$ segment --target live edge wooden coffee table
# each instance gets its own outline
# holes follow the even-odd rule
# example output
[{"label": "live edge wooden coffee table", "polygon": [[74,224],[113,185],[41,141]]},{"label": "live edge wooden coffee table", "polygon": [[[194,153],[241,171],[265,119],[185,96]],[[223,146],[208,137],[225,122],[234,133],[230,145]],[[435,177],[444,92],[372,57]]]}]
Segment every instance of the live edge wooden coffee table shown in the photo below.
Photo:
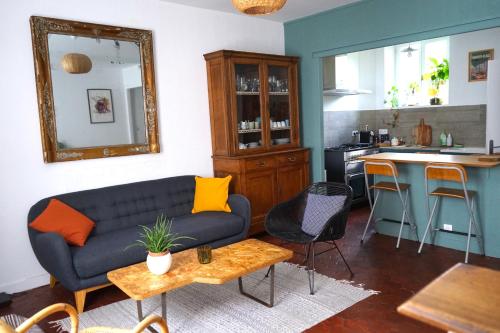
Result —
[{"label": "live edge wooden coffee table", "polygon": [[[143,320],[142,301],[152,296],[161,295],[162,316],[166,321],[166,292],[194,283],[213,284],[223,284],[238,277],[240,293],[251,299],[269,307],[274,306],[274,264],[293,258],[293,252],[278,246],[254,239],[248,239],[240,242],[212,250],[212,262],[208,264],[199,264],[196,249],[191,249],[173,254],[172,268],[166,274],[159,276],[151,274],[144,262],[112,271],[107,274],[108,279],[131,298],[136,300],[139,321]],[[270,299],[269,303],[248,294],[244,291],[242,277],[263,268],[270,266]]]}]

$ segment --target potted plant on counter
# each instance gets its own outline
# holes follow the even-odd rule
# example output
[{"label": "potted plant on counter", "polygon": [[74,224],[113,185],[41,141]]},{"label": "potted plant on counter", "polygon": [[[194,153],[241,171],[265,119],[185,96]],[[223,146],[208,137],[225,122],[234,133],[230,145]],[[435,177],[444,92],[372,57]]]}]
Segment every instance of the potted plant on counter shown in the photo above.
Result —
[{"label": "potted plant on counter", "polygon": [[172,262],[172,256],[170,251],[173,247],[181,245],[175,242],[181,239],[194,239],[186,236],[180,236],[171,232],[172,219],[167,219],[163,214],[157,217],[156,222],[151,228],[146,226],[141,225],[142,231],[140,234],[140,239],[128,247],[139,246],[144,247],[148,253],[146,263],[150,272],[156,275],[163,275],[170,269]]},{"label": "potted plant on counter", "polygon": [[449,78],[449,61],[445,58],[440,64],[437,59],[432,57],[428,59],[432,64],[431,72],[424,74],[422,78],[424,80],[430,80],[432,85],[429,89],[429,95],[431,96],[430,103],[432,105],[441,105],[442,101],[440,97],[438,97],[441,86],[444,85]]}]

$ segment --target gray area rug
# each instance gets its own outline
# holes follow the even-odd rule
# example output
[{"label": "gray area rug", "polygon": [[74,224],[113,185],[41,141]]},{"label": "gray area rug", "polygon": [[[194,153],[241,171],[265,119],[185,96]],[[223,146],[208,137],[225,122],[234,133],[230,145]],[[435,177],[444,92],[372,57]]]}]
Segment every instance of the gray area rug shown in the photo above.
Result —
[{"label": "gray area rug", "polygon": [[[170,332],[246,332],[300,332],[338,313],[377,292],[363,289],[362,286],[354,286],[350,281],[340,281],[315,273],[316,294],[310,296],[306,269],[287,263],[276,264],[275,281],[275,307],[268,308],[239,294],[237,280],[221,285],[194,284],[167,293],[167,320]],[[80,328],[103,326],[132,329],[138,322],[135,301],[129,299],[85,312],[80,315]],[[267,270],[262,270],[243,278],[245,290],[265,300],[269,300],[269,278],[263,278]],[[153,313],[161,315],[160,298],[154,297],[143,302],[144,316]],[[53,323],[68,332],[70,326],[68,318]]]}]

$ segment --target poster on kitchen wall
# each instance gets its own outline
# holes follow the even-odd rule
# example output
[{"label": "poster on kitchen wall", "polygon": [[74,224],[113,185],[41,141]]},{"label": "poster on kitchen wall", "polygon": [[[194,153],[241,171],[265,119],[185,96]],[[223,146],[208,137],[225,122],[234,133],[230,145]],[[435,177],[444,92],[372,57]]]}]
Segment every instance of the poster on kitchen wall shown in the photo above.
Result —
[{"label": "poster on kitchen wall", "polygon": [[493,60],[494,54],[494,49],[489,49],[485,50],[481,50],[477,51],[469,52],[469,82],[473,82],[486,81],[488,73],[488,61]]},{"label": "poster on kitchen wall", "polygon": [[112,93],[111,89],[87,89],[88,101],[89,105],[90,121],[92,124],[105,123],[114,123],[114,114],[112,97]]}]

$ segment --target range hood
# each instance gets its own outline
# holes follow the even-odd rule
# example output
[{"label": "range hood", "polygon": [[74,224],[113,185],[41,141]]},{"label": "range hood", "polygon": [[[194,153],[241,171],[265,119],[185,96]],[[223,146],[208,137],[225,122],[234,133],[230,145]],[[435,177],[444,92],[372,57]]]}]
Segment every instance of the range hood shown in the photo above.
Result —
[{"label": "range hood", "polygon": [[[344,79],[336,77],[336,61],[335,56],[323,58],[323,96],[344,96],[366,94],[372,94],[372,90],[362,89],[354,86],[350,86],[350,84],[343,84],[347,86],[337,86],[337,82],[352,82],[352,80]],[[357,73],[359,69],[357,65],[355,70]]]},{"label": "range hood", "polygon": [[326,96],[344,96],[353,95],[368,94],[372,94],[372,90],[360,89],[347,89],[344,88],[340,89],[333,89],[323,90],[323,95]]}]

